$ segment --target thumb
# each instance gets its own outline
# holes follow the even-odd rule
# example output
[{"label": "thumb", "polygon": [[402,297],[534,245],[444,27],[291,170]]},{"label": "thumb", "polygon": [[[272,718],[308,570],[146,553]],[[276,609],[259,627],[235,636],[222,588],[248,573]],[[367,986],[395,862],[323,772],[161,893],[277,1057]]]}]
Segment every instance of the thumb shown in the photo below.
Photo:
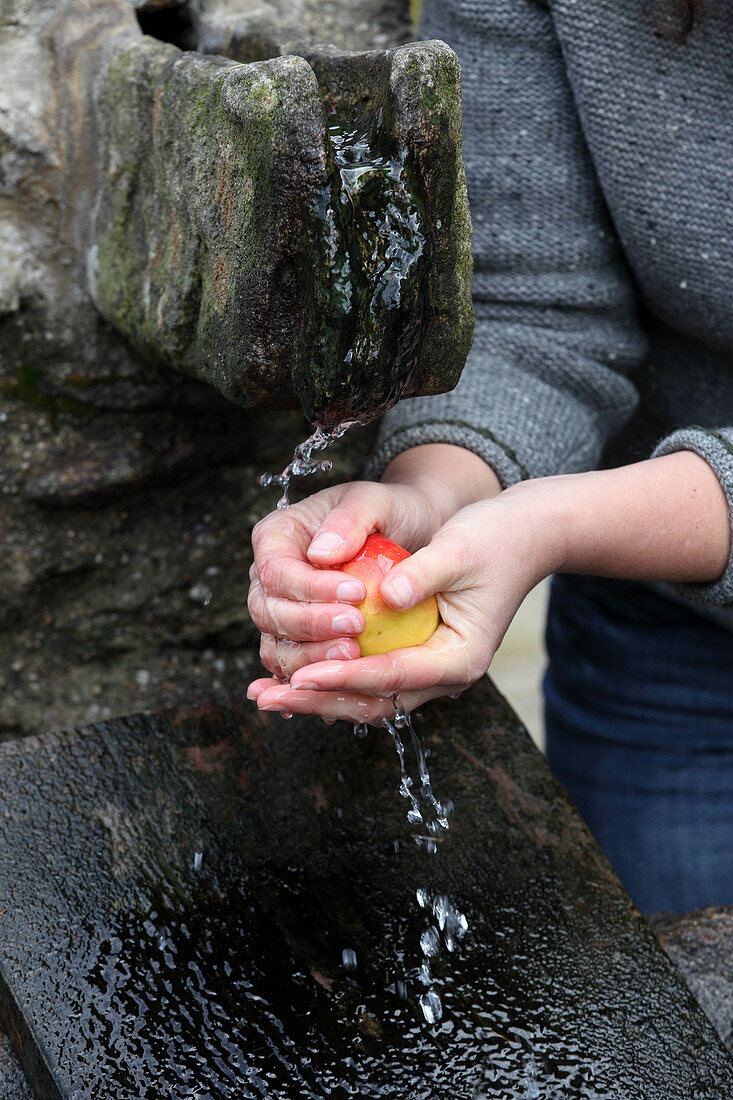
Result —
[{"label": "thumb", "polygon": [[454,540],[439,533],[429,545],[417,551],[407,559],[391,569],[380,586],[381,595],[388,604],[396,609],[409,609],[430,595],[454,589],[460,580],[461,572],[459,562],[462,555],[457,556]]},{"label": "thumb", "polygon": [[389,494],[378,483],[359,483],[349,488],[339,502],[326,516],[307,549],[307,558],[316,565],[332,566],[349,560],[361,549],[369,534],[387,524],[391,510]]}]

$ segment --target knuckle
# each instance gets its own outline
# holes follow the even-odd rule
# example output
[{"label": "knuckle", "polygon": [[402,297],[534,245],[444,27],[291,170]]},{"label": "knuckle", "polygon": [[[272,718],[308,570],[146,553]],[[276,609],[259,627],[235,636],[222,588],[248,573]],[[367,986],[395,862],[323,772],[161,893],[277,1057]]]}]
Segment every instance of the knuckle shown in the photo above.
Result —
[{"label": "knuckle", "polygon": [[298,632],[304,638],[311,638],[318,633],[318,627],[314,622],[312,613],[308,607],[299,607],[296,618]]},{"label": "knuckle", "polygon": [[376,678],[375,689],[380,696],[385,695],[393,695],[400,687],[400,673],[394,660],[390,659],[389,664],[380,669]]},{"label": "knuckle", "polygon": [[247,608],[249,613],[253,620],[256,620],[257,614],[258,616],[259,604],[258,598],[254,588],[250,588],[247,598]]},{"label": "knuckle", "polygon": [[368,516],[373,510],[374,497],[373,488],[368,484],[358,484],[351,487],[349,491],[342,500],[337,510],[341,517],[351,525],[357,527],[362,527],[365,522],[365,512]]},{"label": "knuckle", "polygon": [[258,573],[259,581],[266,593],[276,589],[279,576],[279,570],[271,558],[264,558],[258,565]]},{"label": "knuckle", "polygon": [[278,664],[274,642],[271,636],[267,635],[263,635],[260,645],[260,659],[264,667],[275,675],[280,675],[280,669]]},{"label": "knuckle", "polygon": [[253,545],[257,548],[264,538],[272,525],[273,519],[272,515],[268,515],[256,523],[252,529],[251,538]]},{"label": "knuckle", "polygon": [[278,659],[283,667],[291,665],[303,647],[300,643],[288,638],[279,637],[275,639],[275,649]]}]

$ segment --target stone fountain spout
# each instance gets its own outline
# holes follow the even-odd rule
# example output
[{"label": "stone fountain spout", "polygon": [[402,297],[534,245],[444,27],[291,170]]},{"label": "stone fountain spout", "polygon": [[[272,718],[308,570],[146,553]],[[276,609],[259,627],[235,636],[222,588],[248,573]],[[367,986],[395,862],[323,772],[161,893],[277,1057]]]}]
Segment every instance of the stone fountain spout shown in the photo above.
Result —
[{"label": "stone fountain spout", "polygon": [[[403,396],[441,392],[456,385],[472,333],[470,227],[460,152],[460,73],[456,57],[444,43],[418,43],[358,53],[313,46],[307,56],[275,56],[251,63],[182,49],[142,33],[129,2],[106,0],[68,4],[46,0],[41,15],[26,4],[31,46],[43,63],[38,70],[47,108],[38,126],[45,162],[19,178],[13,198],[32,202],[11,206],[15,247],[40,227],[31,207],[42,189],[58,211],[56,223],[42,227],[55,246],[34,284],[9,264],[4,295],[17,300],[32,289],[53,330],[65,327],[92,305],[142,358],[204,381],[242,407],[303,408],[309,418],[327,425],[351,418],[370,418]],[[213,20],[199,17],[199,34],[210,43]],[[18,130],[8,136],[20,152],[25,137]]]}]

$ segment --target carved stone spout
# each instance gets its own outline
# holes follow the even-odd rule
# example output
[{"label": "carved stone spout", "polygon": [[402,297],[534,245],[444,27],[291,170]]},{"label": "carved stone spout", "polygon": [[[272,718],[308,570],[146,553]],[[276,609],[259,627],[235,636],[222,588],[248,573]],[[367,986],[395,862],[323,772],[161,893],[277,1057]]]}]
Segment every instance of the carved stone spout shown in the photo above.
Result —
[{"label": "carved stone spout", "polygon": [[[141,33],[129,2],[29,3],[17,0],[17,22],[0,27],[9,57],[19,38],[34,57],[36,113],[4,96],[7,227],[0,247],[5,252],[0,296],[9,314],[22,313],[30,301],[55,342],[94,328],[89,302],[143,358],[198,377],[243,407],[293,408],[299,399],[309,417],[325,422],[377,412],[403,395],[438,392],[455,386],[471,340],[470,229],[460,154],[460,75],[456,58],[443,43],[414,44],[357,55],[315,48],[306,58],[286,55],[248,64],[180,49]],[[98,358],[98,341],[76,338],[76,357]],[[200,33],[210,40],[217,22],[200,14]],[[29,137],[20,123],[29,116],[36,131]],[[14,350],[27,362],[28,347]]]}]

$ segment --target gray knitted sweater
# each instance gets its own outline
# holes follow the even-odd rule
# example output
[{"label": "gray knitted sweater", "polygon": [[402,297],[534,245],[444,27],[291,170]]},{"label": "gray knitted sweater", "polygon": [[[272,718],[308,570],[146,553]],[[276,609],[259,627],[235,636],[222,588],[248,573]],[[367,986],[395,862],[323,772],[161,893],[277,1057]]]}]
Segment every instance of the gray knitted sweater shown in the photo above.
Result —
[{"label": "gray knitted sweater", "polygon": [[[376,476],[399,451],[427,442],[455,443],[482,455],[506,485],[525,478],[589,469],[688,448],[702,455],[717,473],[733,511],[733,12],[726,0],[706,6],[706,18],[683,44],[656,32],[645,0],[425,0],[421,35],[448,41],[462,64],[464,105],[463,149],[473,221],[475,340],[459,385],[450,394],[404,401],[384,419],[370,473]],[[679,591],[732,626],[733,582],[733,556],[725,576],[716,584],[680,586]]]}]

